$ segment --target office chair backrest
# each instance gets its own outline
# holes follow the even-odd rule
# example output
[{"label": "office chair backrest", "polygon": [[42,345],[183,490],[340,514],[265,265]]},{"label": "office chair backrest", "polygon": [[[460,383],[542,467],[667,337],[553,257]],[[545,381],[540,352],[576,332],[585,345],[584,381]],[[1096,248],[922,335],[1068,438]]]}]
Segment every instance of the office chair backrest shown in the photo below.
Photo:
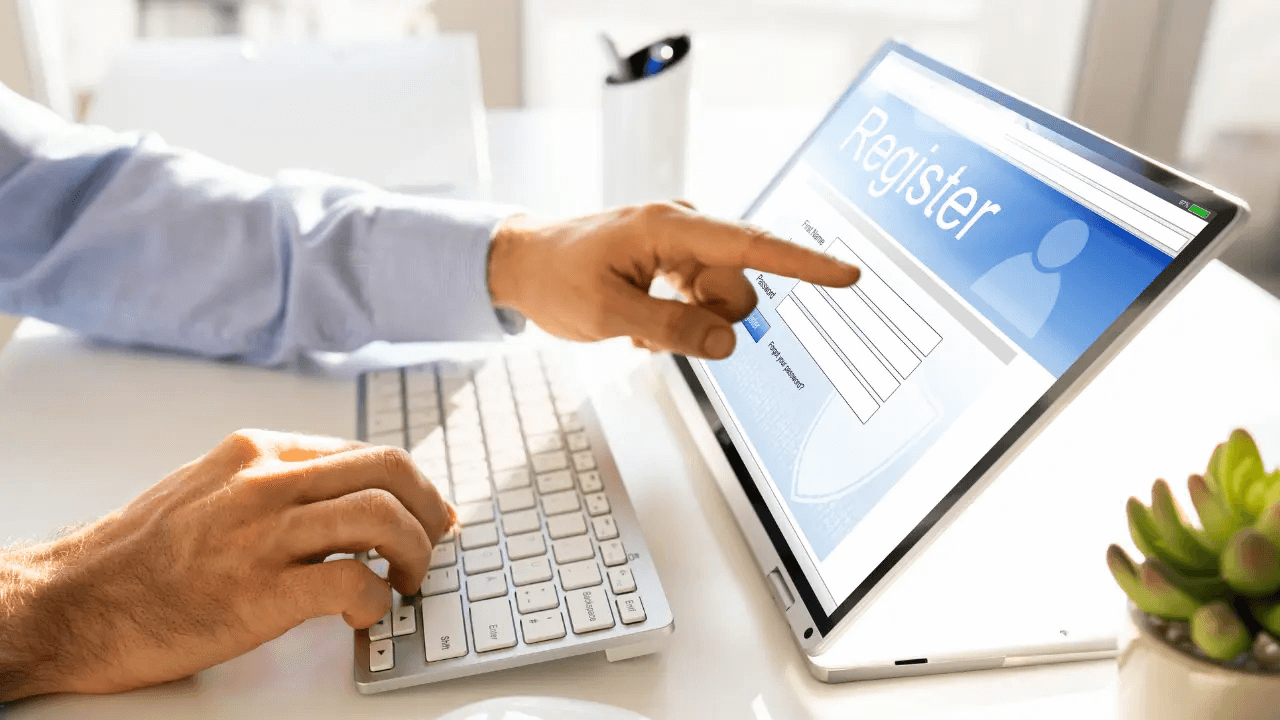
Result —
[{"label": "office chair backrest", "polygon": [[384,43],[334,44],[322,40],[259,45],[235,38],[141,41],[117,56],[90,105],[87,120],[116,129],[157,131],[171,145],[193,149],[251,172],[272,175],[287,169],[307,169],[364,180],[389,189],[462,198],[485,198],[489,189],[488,145],[475,39],[468,35],[439,35]]}]

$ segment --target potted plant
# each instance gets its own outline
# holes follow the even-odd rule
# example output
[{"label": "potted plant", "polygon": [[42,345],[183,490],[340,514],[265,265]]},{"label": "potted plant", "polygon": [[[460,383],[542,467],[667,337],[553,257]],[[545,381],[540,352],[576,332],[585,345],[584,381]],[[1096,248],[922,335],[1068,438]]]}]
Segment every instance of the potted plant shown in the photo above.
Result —
[{"label": "potted plant", "polygon": [[1189,495],[1201,522],[1199,528],[1187,522],[1164,479],[1154,482],[1150,507],[1131,497],[1127,506],[1130,534],[1146,560],[1137,565],[1119,545],[1111,545],[1107,552],[1108,567],[1130,600],[1128,633],[1121,640],[1119,662],[1119,699],[1121,720],[1171,720],[1217,718],[1247,720],[1280,718],[1280,549],[1280,469],[1267,474],[1253,438],[1241,429],[1214,450],[1205,473],[1188,479]]}]

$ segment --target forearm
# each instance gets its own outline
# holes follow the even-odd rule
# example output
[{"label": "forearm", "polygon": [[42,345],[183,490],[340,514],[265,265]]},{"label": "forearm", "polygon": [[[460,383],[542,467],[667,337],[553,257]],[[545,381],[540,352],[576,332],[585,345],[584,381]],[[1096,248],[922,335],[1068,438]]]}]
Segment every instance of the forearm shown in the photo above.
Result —
[{"label": "forearm", "polygon": [[361,183],[301,172],[271,179],[240,172],[197,154],[169,148],[156,138],[141,138],[67,124],[0,87],[0,311],[40,317],[113,342],[150,345],[269,364],[285,361],[305,350],[349,351],[371,341],[469,340],[499,338],[504,329],[494,312],[487,285],[487,260],[491,233],[510,208],[398,196]]},{"label": "forearm", "polygon": [[56,691],[56,681],[61,629],[41,621],[42,607],[55,566],[54,545],[45,544],[0,551],[0,702]]}]

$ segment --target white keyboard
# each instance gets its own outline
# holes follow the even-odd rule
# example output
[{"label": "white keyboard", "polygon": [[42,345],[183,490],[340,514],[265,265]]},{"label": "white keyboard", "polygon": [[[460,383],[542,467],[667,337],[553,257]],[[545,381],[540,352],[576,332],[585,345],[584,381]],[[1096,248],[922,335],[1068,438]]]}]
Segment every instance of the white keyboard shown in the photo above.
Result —
[{"label": "white keyboard", "polygon": [[[372,628],[355,632],[355,679],[359,692],[371,693],[604,650],[611,661],[659,651],[674,628],[673,618],[630,503],[593,412],[567,371],[558,369],[550,355],[525,349],[474,363],[436,363],[361,375],[358,399],[358,435],[371,443],[406,447],[422,470],[457,508],[460,529],[435,546],[430,569],[416,597],[393,596],[393,610]],[[385,577],[386,561],[375,556],[362,558]]]}]

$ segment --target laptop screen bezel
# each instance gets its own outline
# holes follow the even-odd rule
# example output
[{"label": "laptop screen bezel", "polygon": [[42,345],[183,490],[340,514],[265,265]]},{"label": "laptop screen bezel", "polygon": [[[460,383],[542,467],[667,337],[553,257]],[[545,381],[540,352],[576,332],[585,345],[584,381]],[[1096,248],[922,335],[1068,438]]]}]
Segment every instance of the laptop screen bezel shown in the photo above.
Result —
[{"label": "laptop screen bezel", "polygon": [[763,497],[750,469],[756,465],[749,450],[739,447],[725,426],[733,422],[722,418],[703,383],[708,373],[703,360],[676,357],[679,368],[710,424],[753,509],[821,636],[826,637],[907,555],[1052,406],[1070,390],[1143,313],[1186,270],[1235,219],[1240,207],[1211,189],[1047,111],[1015,97],[933,59],[901,43],[892,40],[881,47],[743,215],[749,218],[789,173],[839,107],[889,55],[895,53],[1046,128],[1115,163],[1136,182],[1148,181],[1214,212],[1207,226],[1185,247],[1155,279],[946,494],[847,597],[840,601],[831,613],[827,613]]}]

